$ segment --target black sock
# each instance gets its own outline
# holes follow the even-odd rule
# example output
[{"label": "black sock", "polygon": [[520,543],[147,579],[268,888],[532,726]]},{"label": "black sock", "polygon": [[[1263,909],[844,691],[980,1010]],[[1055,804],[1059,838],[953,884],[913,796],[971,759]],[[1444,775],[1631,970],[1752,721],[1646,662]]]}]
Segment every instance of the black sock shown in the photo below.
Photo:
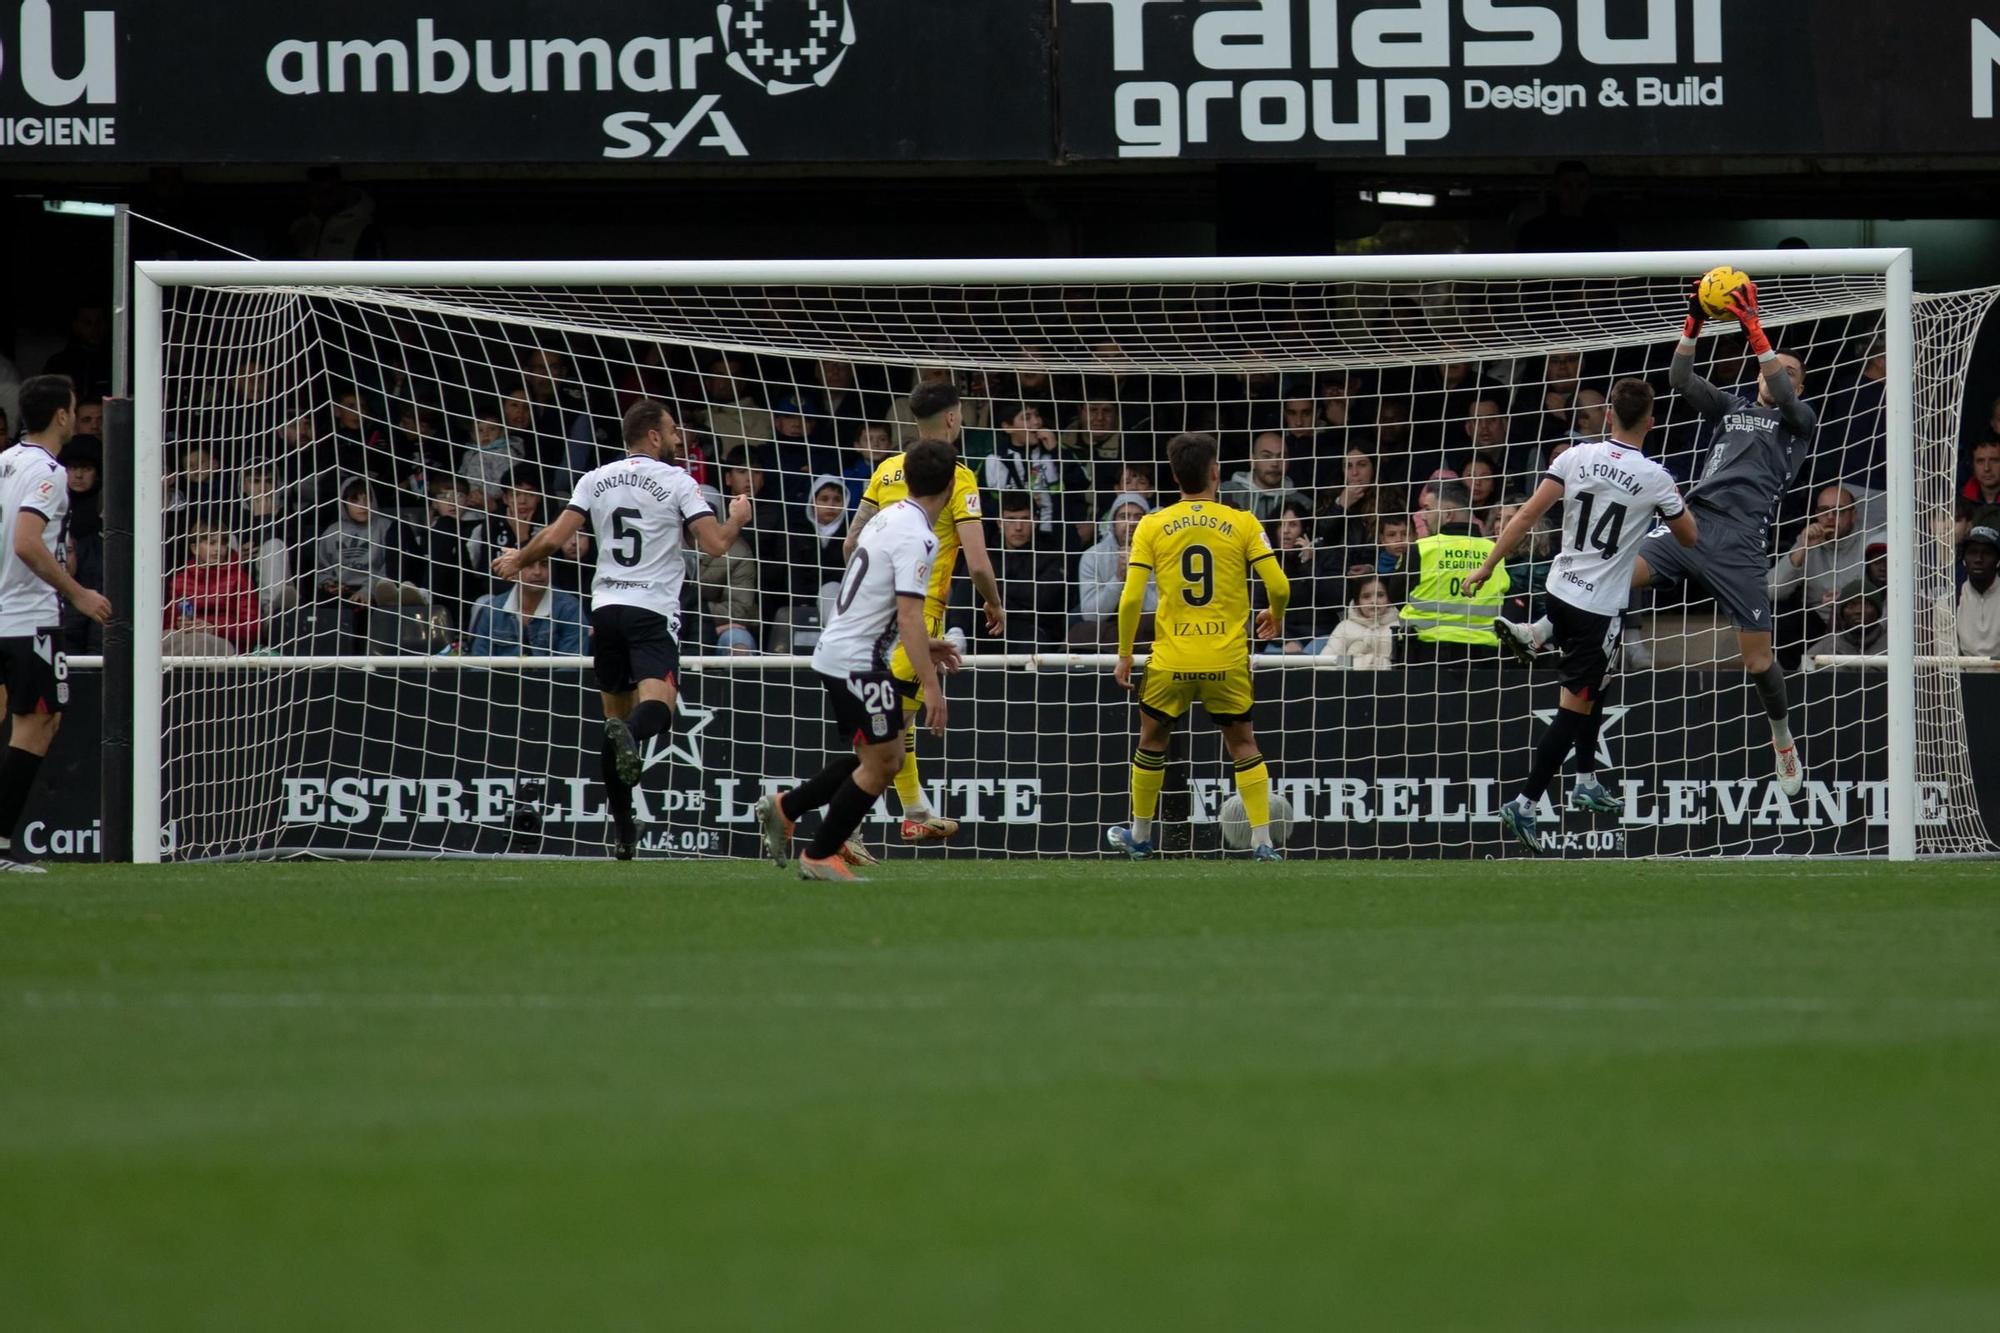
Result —
[{"label": "black sock", "polygon": [[1762,672],[1752,673],[1751,679],[1771,723],[1773,734],[1781,745],[1789,744],[1791,737],[1787,720],[1788,716],[1785,677],[1782,667],[1774,662]]},{"label": "black sock", "polygon": [[42,761],[42,757],[24,749],[8,746],[0,758],[0,837],[10,846],[19,820]]},{"label": "black sock", "polygon": [[1537,745],[1528,779],[1521,791],[1530,803],[1539,802],[1546,792],[1550,783],[1572,751],[1580,726],[1584,720],[1583,715],[1559,707],[1547,732]]},{"label": "black sock", "polygon": [[812,778],[782,796],[779,803],[786,818],[796,821],[805,814],[827,805],[859,765],[859,755],[850,753],[833,760]]},{"label": "black sock", "polygon": [[1602,717],[1602,707],[1596,707],[1587,715],[1580,715],[1574,744],[1573,773],[1594,775],[1598,770],[1598,743]]},{"label": "black sock", "polygon": [[879,794],[870,794],[859,788],[849,777],[843,781],[831,799],[814,838],[805,855],[813,859],[822,860],[835,856],[856,830],[879,798]]},{"label": "black sock", "polygon": [[672,716],[671,711],[665,703],[658,700],[648,700],[638,703],[632,710],[625,721],[635,741],[642,745],[646,740],[671,730]]},{"label": "black sock", "polygon": [[632,802],[632,788],[620,779],[617,772],[616,752],[608,738],[601,743],[601,776],[607,791],[609,807],[615,823],[620,829],[629,829],[635,824]]}]

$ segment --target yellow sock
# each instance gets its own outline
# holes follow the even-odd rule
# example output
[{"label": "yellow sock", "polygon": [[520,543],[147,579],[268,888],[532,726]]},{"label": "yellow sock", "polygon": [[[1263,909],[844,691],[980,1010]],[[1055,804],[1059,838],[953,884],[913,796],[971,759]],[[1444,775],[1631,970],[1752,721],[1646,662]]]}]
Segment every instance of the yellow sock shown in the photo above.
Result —
[{"label": "yellow sock", "polygon": [[1243,801],[1247,821],[1250,826],[1253,846],[1267,845],[1270,841],[1269,828],[1269,806],[1270,774],[1263,757],[1258,753],[1236,761],[1234,767],[1237,790]]},{"label": "yellow sock", "polygon": [[1134,835],[1141,841],[1150,841],[1151,825],[1156,812],[1165,776],[1166,756],[1163,752],[1155,752],[1140,748],[1135,751],[1132,772],[1132,806]]},{"label": "yellow sock", "polygon": [[919,817],[930,813],[920,780],[916,749],[916,738],[918,707],[915,701],[906,699],[903,703],[904,715],[904,763],[893,779],[904,817]]}]

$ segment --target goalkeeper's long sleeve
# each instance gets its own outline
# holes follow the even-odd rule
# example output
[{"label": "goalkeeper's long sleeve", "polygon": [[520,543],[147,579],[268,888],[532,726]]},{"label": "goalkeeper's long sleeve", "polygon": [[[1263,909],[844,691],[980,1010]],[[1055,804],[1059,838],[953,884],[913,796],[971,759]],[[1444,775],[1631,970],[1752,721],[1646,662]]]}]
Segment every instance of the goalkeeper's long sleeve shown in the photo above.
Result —
[{"label": "goalkeeper's long sleeve", "polygon": [[1125,583],[1118,604],[1118,639],[1120,656],[1132,656],[1140,620],[1143,613],[1146,589],[1153,572],[1146,567],[1134,565],[1127,568]]}]

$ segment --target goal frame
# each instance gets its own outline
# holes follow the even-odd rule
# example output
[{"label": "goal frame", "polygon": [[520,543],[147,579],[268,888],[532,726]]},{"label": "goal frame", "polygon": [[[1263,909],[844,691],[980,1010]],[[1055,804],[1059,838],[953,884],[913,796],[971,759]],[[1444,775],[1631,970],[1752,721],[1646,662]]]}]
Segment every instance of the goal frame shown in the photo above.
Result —
[{"label": "goal frame", "polygon": [[[661,286],[1433,282],[1678,277],[1727,263],[1763,275],[1881,274],[1885,280],[1887,503],[1887,768],[1888,860],[1913,861],[1917,854],[1915,637],[1914,294],[1912,251],[1906,247],[1778,251],[1704,250],[1515,255],[854,260],[599,261],[146,262],[135,265],[132,289],[135,423],[132,626],[164,624],[164,294],[167,287]],[[158,863],[161,858],[164,671],[182,666],[165,658],[160,634],[132,635],[132,748],[131,821],[134,863]]]}]

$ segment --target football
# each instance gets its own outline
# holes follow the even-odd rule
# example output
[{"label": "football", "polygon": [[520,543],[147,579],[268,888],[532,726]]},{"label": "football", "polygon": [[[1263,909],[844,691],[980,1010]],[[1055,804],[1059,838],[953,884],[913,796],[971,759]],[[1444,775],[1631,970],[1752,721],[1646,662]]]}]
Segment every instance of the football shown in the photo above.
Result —
[{"label": "football", "polygon": [[1750,280],[1749,275],[1731,266],[1725,265],[1712,269],[1702,277],[1699,284],[1698,299],[1705,313],[1710,317],[1718,318],[1730,316],[1729,302],[1732,294]]},{"label": "football", "polygon": [[[1225,846],[1233,850],[1246,850],[1250,844],[1250,833],[1244,805],[1241,795],[1232,793],[1224,803],[1220,815],[1222,838]],[[1275,845],[1282,848],[1286,843],[1291,828],[1293,812],[1287,799],[1273,791],[1269,798],[1269,810],[1272,840]]]}]

